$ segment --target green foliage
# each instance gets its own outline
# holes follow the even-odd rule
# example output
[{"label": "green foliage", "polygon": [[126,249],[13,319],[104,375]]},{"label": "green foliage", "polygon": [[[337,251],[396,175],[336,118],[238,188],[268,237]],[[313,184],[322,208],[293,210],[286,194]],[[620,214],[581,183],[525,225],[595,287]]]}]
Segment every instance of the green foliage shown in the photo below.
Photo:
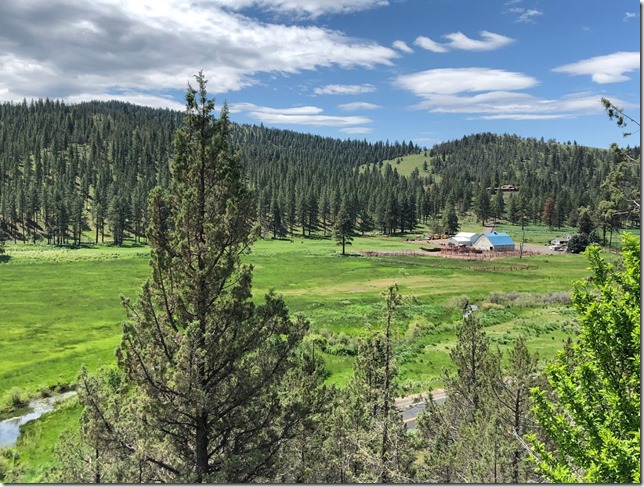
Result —
[{"label": "green foliage", "polygon": [[333,234],[337,244],[342,246],[342,255],[345,255],[345,249],[346,245],[351,245],[353,238],[353,223],[347,210],[346,205],[343,203],[336,218],[336,222],[333,229]]},{"label": "green foliage", "polygon": [[589,245],[589,241],[587,236],[582,234],[573,234],[567,244],[567,251],[571,253],[578,254],[584,252],[588,245]]},{"label": "green foliage", "polygon": [[136,304],[123,297],[129,320],[123,325],[123,337],[116,353],[119,371],[94,377],[81,373],[79,398],[85,409],[81,421],[80,440],[66,439],[75,454],[61,454],[61,480],[107,482],[246,482],[257,479],[272,479],[279,451],[291,438],[311,410],[284,395],[288,373],[298,364],[294,354],[309,324],[301,317],[292,322],[283,300],[270,291],[260,306],[253,303],[251,291],[252,267],[241,264],[241,254],[247,251],[254,239],[252,195],[243,181],[239,160],[232,155],[226,105],[222,108],[219,120],[213,120],[214,102],[207,98],[205,77],[197,74],[198,90],[189,86],[186,95],[187,108],[183,129],[177,130],[170,190],[156,189],[151,192],[149,208],[152,276],[144,284]]},{"label": "green foliage", "polygon": [[539,470],[552,482],[639,483],[640,477],[640,240],[625,235],[623,245],[624,267],[617,267],[607,262],[598,247],[592,245],[587,251],[592,276],[590,280],[577,282],[572,297],[573,305],[579,316],[581,331],[577,342],[559,355],[556,361],[545,370],[552,390],[552,395],[542,388],[533,389],[537,419],[545,430],[548,444],[532,436],[531,441]]},{"label": "green foliage", "polygon": [[459,230],[460,225],[459,225],[457,213],[453,207],[449,207],[444,213],[442,221],[442,231],[447,234],[450,235],[456,234]]},{"label": "green foliage", "polygon": [[397,483],[410,481],[413,477],[413,455],[402,418],[394,403],[398,394],[397,369],[394,358],[392,330],[394,315],[402,303],[397,286],[392,285],[385,294],[385,323],[384,330],[373,333],[361,341],[353,368],[354,373],[347,386],[337,399],[336,407],[329,419],[327,437],[324,451],[327,474],[316,481],[348,483],[360,482]]}]

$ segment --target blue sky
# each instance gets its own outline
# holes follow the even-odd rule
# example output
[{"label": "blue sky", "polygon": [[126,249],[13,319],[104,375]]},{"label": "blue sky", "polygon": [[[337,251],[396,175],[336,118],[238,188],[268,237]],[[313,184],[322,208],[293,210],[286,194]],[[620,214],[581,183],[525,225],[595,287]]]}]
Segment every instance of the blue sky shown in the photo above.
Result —
[{"label": "blue sky", "polygon": [[210,81],[208,87],[218,104],[228,102],[232,120],[341,138],[410,141],[425,146],[479,132],[510,133],[606,148],[613,142],[639,144],[639,133],[624,141],[620,130],[607,119],[599,100],[606,96],[639,120],[640,106],[640,4],[624,0],[121,0],[72,1],[68,0],[28,0],[0,3],[0,101],[56,97],[71,103],[91,99],[118,99],[151,106],[182,109],[185,85],[202,68]]}]

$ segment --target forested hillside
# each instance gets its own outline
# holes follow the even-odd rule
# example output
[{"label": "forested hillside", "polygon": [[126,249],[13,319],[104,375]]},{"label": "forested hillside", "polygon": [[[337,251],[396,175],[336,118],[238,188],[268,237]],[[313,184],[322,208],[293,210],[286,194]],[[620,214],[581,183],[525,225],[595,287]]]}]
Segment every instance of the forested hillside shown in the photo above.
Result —
[{"label": "forested hillside", "polygon": [[[432,170],[440,175],[445,184],[444,193],[457,204],[462,211],[472,205],[472,195],[476,203],[481,197],[475,192],[505,185],[514,185],[518,190],[516,203],[528,218],[536,222],[542,217],[546,200],[551,197],[554,201],[554,226],[559,226],[566,222],[576,227],[577,210],[582,207],[598,208],[600,201],[610,199],[609,189],[601,186],[619,162],[618,154],[608,150],[586,147],[573,142],[559,143],[555,141],[506,135],[482,133],[435,145],[430,152],[433,163]],[[622,174],[624,184],[636,188],[640,185],[640,166],[630,165]],[[620,215],[621,223],[633,223],[639,219],[639,215],[625,211]],[[627,148],[633,157],[639,157],[639,148]],[[520,215],[520,211],[514,214],[514,220]]]},{"label": "forested hillside", "polygon": [[[602,184],[620,161],[611,151],[508,135],[480,134],[436,145],[430,150],[422,150],[411,142],[393,143],[334,139],[289,131],[232,123],[229,135],[233,149],[239,153],[251,186],[256,192],[257,215],[266,236],[330,234],[343,204],[347,211],[351,228],[362,233],[376,230],[386,233],[412,231],[419,222],[430,224],[435,231],[455,231],[454,218],[445,218],[455,209],[459,216],[473,212],[483,221],[488,217],[506,218],[516,224],[523,218],[537,222],[542,219],[549,204],[549,226],[576,225],[580,207],[590,209],[598,225],[616,228],[639,221],[639,215],[613,201],[602,215],[602,201],[615,200]],[[143,237],[148,223],[147,196],[154,185],[168,186],[173,134],[185,116],[180,112],[142,107],[120,102],[95,102],[67,105],[59,101],[41,100],[16,104],[0,104],[0,239],[43,240],[55,244],[80,243],[91,229],[93,241],[111,241],[119,245],[127,235],[137,240]],[[405,177],[388,165],[381,171],[382,160],[392,160],[411,154],[425,154],[428,164]],[[622,173],[620,184],[639,188],[639,166]],[[500,192],[499,186],[512,183],[518,192]],[[636,156],[639,148],[630,150]]]}]

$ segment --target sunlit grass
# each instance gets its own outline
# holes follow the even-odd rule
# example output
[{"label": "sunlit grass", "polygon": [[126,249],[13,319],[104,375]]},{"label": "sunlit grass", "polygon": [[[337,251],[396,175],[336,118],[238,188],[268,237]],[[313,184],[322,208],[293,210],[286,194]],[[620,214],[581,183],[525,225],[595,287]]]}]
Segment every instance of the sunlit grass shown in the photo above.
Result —
[{"label": "sunlit grass", "polygon": [[[570,290],[572,280],[586,275],[587,264],[584,256],[561,255],[473,262],[430,256],[392,256],[366,257],[358,254],[359,250],[407,250],[417,248],[399,238],[357,238],[349,249],[350,255],[342,256],[332,239],[259,240],[244,261],[254,264],[254,294],[258,303],[271,288],[283,295],[293,314],[302,312],[311,323],[311,332],[357,336],[382,326],[383,316],[382,291],[395,282],[407,300],[403,315],[397,322],[397,333],[403,337],[411,321],[434,326],[459,320],[459,310],[454,305],[454,299],[465,294],[472,302],[483,300],[492,292],[522,291],[540,293]],[[8,393],[13,387],[35,394],[44,387],[74,382],[82,363],[92,368],[114,361],[113,352],[120,339],[120,322],[126,318],[118,296],[123,295],[134,298],[149,273],[149,248],[138,246],[120,248],[101,246],[77,249],[54,249],[46,246],[8,245],[9,261],[0,265],[0,322],[3,332],[0,338],[0,399],[6,403]],[[408,360],[400,365],[402,381],[415,388],[425,387],[437,378],[446,360],[432,357],[431,349],[426,347],[415,360]],[[325,354],[334,382],[343,384],[350,373],[351,358]],[[423,345],[433,343],[431,337],[422,337]],[[441,338],[441,347],[452,342]],[[516,269],[529,263],[529,269]]]}]

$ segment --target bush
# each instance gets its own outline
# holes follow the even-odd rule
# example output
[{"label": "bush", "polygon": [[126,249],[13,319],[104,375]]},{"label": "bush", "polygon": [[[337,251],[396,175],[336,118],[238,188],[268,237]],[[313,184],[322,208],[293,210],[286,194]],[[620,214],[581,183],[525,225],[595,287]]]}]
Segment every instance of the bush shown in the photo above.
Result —
[{"label": "bush", "polygon": [[589,240],[586,236],[579,234],[575,234],[571,236],[571,237],[567,245],[567,251],[571,253],[578,254],[584,251],[589,244]]}]

